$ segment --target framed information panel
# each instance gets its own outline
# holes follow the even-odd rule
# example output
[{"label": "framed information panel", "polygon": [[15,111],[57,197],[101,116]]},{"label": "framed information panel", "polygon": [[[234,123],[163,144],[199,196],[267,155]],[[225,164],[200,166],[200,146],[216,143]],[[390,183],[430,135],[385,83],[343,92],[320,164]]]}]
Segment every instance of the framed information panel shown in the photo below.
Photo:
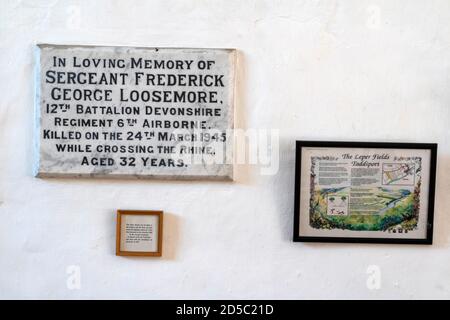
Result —
[{"label": "framed information panel", "polygon": [[296,141],[295,206],[294,217],[294,241],[315,242],[352,242],[432,244],[437,144],[397,143],[333,142]]},{"label": "framed information panel", "polygon": [[118,210],[117,215],[116,249],[116,255],[121,256],[162,256],[162,241],[163,211],[140,211]]}]

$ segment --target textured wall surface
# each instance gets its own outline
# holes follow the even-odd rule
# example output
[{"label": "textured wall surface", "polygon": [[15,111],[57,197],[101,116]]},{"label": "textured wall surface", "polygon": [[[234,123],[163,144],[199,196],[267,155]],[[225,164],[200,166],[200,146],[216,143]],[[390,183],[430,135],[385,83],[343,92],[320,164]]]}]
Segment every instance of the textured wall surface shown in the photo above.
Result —
[{"label": "textured wall surface", "polygon": [[[371,298],[450,298],[450,130],[450,1],[198,1],[62,1],[0,0],[0,298]],[[274,175],[262,175],[258,165],[237,166],[236,183],[112,180],[37,179],[32,176],[33,150],[33,46],[37,43],[194,47],[233,47],[239,49],[237,127],[280,130],[280,170]],[[342,244],[307,244],[291,242],[294,181],[294,139],[426,142],[439,142],[434,246]],[[165,211],[164,256],[161,260],[115,257],[115,211],[119,209],[160,209]],[[380,277],[380,287],[370,285],[374,270]],[[71,282],[77,274],[80,286]]]}]

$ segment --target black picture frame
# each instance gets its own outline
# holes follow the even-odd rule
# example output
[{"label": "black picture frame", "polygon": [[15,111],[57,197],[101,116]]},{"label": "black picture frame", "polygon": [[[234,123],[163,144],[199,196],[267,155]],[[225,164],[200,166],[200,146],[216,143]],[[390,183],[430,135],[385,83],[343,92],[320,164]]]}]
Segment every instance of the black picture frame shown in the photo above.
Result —
[{"label": "black picture frame", "polygon": [[[420,244],[431,245],[433,241],[433,233],[435,193],[437,155],[437,149],[438,145],[435,143],[408,143],[386,142],[365,142],[333,141],[310,141],[296,140],[295,182],[294,219],[293,241],[296,242],[354,243],[368,243],[391,244]],[[369,148],[374,149],[378,148],[383,149],[411,149],[430,150],[430,166],[428,192],[428,210],[427,215],[426,238],[422,239],[394,238],[378,238],[356,237],[339,237],[317,236],[304,236],[300,235],[300,195],[302,164],[302,147],[335,148]]]}]

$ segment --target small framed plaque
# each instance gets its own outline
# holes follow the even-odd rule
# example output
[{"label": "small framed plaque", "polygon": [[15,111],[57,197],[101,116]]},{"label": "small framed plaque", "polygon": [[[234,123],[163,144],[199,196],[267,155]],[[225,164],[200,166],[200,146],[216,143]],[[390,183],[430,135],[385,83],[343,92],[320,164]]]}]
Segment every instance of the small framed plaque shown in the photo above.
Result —
[{"label": "small framed plaque", "polygon": [[163,211],[141,211],[119,210],[117,212],[116,252],[116,256],[162,256],[162,241]]},{"label": "small framed plaque", "polygon": [[34,167],[35,175],[40,178],[63,177],[76,178],[81,177],[136,178],[145,179],[234,180],[234,165],[233,161],[234,143],[233,133],[235,112],[236,61],[238,52],[234,49],[200,48],[160,48],[39,44],[36,48],[35,142],[36,156]]},{"label": "small framed plaque", "polygon": [[294,222],[294,241],[309,242],[355,242],[380,243],[432,244],[437,148],[437,144],[405,143],[340,142],[296,141],[295,201]]}]

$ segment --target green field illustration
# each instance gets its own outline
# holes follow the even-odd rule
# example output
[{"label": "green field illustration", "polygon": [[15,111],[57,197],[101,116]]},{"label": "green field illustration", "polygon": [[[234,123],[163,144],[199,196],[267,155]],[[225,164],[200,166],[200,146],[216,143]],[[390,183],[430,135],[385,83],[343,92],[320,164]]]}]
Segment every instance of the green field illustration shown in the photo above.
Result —
[{"label": "green field illustration", "polygon": [[316,183],[316,177],[313,170],[311,171],[310,198],[310,226],[316,229],[337,229],[357,231],[390,231],[396,229],[406,233],[413,230],[417,229],[419,213],[420,195],[420,173],[414,187],[410,188],[382,186],[374,187],[362,187],[320,188]]}]

